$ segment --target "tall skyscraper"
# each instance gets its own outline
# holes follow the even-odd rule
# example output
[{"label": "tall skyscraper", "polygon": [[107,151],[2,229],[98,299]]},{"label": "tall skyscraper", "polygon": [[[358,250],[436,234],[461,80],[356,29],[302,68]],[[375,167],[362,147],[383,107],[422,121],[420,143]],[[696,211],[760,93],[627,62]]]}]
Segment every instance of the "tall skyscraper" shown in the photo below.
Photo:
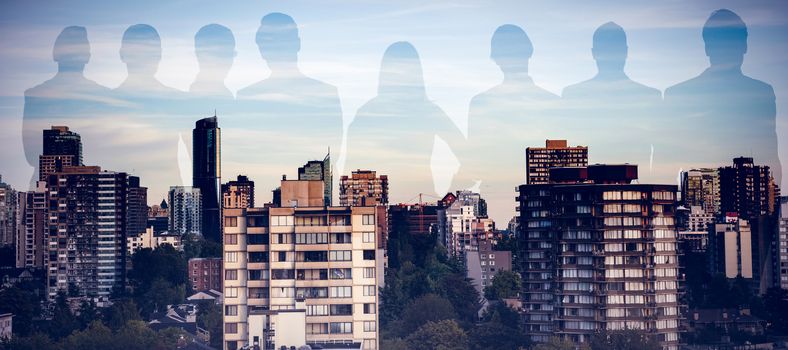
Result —
[{"label": "tall skyscraper", "polygon": [[203,202],[201,192],[199,188],[184,186],[171,186],[168,194],[169,204],[169,209],[168,230],[170,234],[189,235],[199,235],[203,233],[202,226],[204,221],[202,217],[203,213],[202,206]]},{"label": "tall skyscraper", "polygon": [[679,340],[678,267],[674,214],[676,207],[676,185],[631,184],[637,177],[637,167],[633,165],[595,165],[586,167],[556,168],[549,172],[550,183],[519,186],[520,242],[521,271],[523,278],[522,300],[525,311],[525,330],[534,341],[545,341],[554,335],[576,342],[587,342],[596,331],[639,328],[649,330],[666,349],[677,349]]},{"label": "tall skyscraper", "polygon": [[730,279],[741,277],[747,279],[753,279],[754,275],[752,237],[752,232],[748,221],[735,216],[729,216],[717,223],[709,226],[708,254],[709,272],[713,275],[721,274]]},{"label": "tall skyscraper", "polygon": [[526,150],[526,164],[527,184],[539,184],[548,183],[549,169],[556,167],[582,167],[588,165],[588,147],[580,146],[569,147],[566,140],[546,140],[545,147],[528,147]]},{"label": "tall skyscraper", "polygon": [[382,285],[384,257],[375,207],[328,207],[323,205],[323,182],[314,180],[283,181],[281,187],[281,202],[288,205],[262,208],[228,208],[224,210],[224,342],[223,349],[234,350],[246,344],[271,349],[334,344],[342,344],[343,348],[364,349],[378,349],[378,288]]},{"label": "tall skyscraper", "polygon": [[49,205],[48,198],[48,193],[45,181],[38,181],[36,189],[29,191],[19,193],[18,208],[19,206],[18,217],[16,248],[16,267],[21,268],[27,267],[44,268],[47,263],[48,257],[47,252],[48,244],[47,240],[48,224],[47,210]]},{"label": "tall skyscraper", "polygon": [[135,236],[145,233],[147,226],[148,207],[147,204],[147,187],[140,187],[140,179],[136,176],[128,176],[128,192],[127,227],[126,231],[129,236]]},{"label": "tall skyscraper", "polygon": [[298,180],[302,180],[323,181],[324,185],[324,202],[326,206],[331,206],[333,193],[332,191],[333,185],[333,178],[330,159],[330,153],[328,153],[322,161],[315,160],[307,162],[306,164],[298,169]]},{"label": "tall skyscraper", "polygon": [[80,295],[108,297],[115,289],[125,287],[128,177],[126,173],[103,171],[98,167],[89,166],[66,167],[48,177],[47,187],[49,192],[48,279],[48,293],[50,298],[54,298],[58,292],[77,291]]},{"label": "tall skyscraper", "polygon": [[201,199],[202,221],[201,228],[203,237],[214,242],[221,242],[221,196],[220,192],[221,184],[221,131],[218,125],[217,116],[198,120],[193,131],[193,187],[200,189]]},{"label": "tall skyscraper", "polygon": [[82,166],[82,150],[81,137],[79,134],[69,130],[68,126],[52,126],[51,129],[43,130],[43,152],[39,157],[39,166],[37,170],[39,174],[39,181],[46,181],[49,174],[54,173],[67,166]]},{"label": "tall skyscraper", "polygon": [[788,289],[788,196],[780,197],[780,211],[778,237],[778,252],[777,256],[779,260],[778,268],[779,274],[779,284],[782,289]]},{"label": "tall skyscraper", "polygon": [[700,207],[706,213],[713,215],[720,213],[720,182],[718,169],[702,168],[682,172],[681,177],[681,203],[687,208],[695,206]]},{"label": "tall skyscraper", "polygon": [[238,175],[237,180],[234,180],[222,185],[223,208],[250,208],[254,207],[254,181],[249,180],[247,176]]},{"label": "tall skyscraper", "polygon": [[0,175],[0,246],[12,246],[15,244],[17,227],[17,192],[9,185],[3,182],[2,181],[2,177]]},{"label": "tall skyscraper", "polygon": [[759,216],[775,214],[776,195],[769,166],[754,165],[753,158],[743,157],[733,159],[733,166],[719,167],[720,187],[720,204],[721,214],[732,213],[738,213],[739,217],[751,221]]},{"label": "tall skyscraper", "polygon": [[377,176],[376,172],[371,170],[357,170],[352,172],[350,177],[345,175],[340,178],[340,183],[339,187],[340,193],[340,206],[359,206],[388,205],[388,179],[387,175],[383,175]]}]

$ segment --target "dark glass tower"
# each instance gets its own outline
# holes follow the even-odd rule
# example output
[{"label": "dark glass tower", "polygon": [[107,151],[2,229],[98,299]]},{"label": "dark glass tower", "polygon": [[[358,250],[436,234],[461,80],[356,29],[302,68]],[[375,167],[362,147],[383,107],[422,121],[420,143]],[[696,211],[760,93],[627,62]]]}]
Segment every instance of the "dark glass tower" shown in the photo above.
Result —
[{"label": "dark glass tower", "polygon": [[52,156],[57,155],[61,156],[66,155],[75,157],[74,158],[73,166],[82,165],[82,149],[81,138],[79,134],[71,131],[65,126],[52,126],[51,129],[43,131],[43,155],[48,156]]},{"label": "dark glass tower", "polygon": [[220,167],[221,163],[220,149],[221,139],[221,134],[216,115],[212,117],[206,118],[197,121],[193,133],[193,186],[200,189],[202,196],[202,232],[205,239],[221,243],[221,205],[220,201],[221,175]]}]

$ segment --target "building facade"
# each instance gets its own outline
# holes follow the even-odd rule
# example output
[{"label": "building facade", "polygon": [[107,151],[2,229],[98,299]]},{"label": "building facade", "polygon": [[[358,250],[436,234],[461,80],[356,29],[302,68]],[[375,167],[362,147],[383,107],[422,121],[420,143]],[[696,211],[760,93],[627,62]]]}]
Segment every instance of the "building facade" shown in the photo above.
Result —
[{"label": "building facade", "polygon": [[566,140],[546,140],[545,147],[528,147],[526,150],[526,184],[542,184],[548,182],[550,168],[561,167],[583,167],[588,165],[588,147],[582,146],[569,147]]},{"label": "building facade", "polygon": [[746,220],[752,220],[764,215],[773,215],[776,211],[776,193],[769,166],[754,165],[753,158],[741,157],[733,159],[733,165],[719,168],[720,186],[720,214],[738,213],[738,216]]},{"label": "building facade", "polygon": [[18,222],[17,227],[16,252],[16,268],[22,268],[26,267],[43,268],[46,266],[48,259],[47,249],[48,245],[47,237],[48,229],[48,192],[46,186],[46,182],[38,181],[37,186],[35,190],[19,193],[18,202],[19,209],[17,218]]},{"label": "building facade", "polygon": [[188,273],[192,288],[193,291],[202,291],[211,290],[222,291],[223,274],[222,265],[222,258],[193,258],[188,260]]},{"label": "building facade", "polygon": [[331,167],[330,154],[329,152],[322,161],[315,160],[307,162],[306,164],[298,169],[298,180],[322,181],[324,184],[324,196],[323,200],[326,206],[331,206],[332,204],[333,190],[332,192],[333,184],[333,175]]},{"label": "building facade", "polygon": [[699,207],[707,214],[714,215],[720,212],[720,182],[718,169],[704,168],[682,172],[681,177],[681,201],[682,205],[688,208],[693,207]]},{"label": "building facade", "polygon": [[237,179],[222,185],[222,196],[223,208],[250,208],[254,207],[254,181],[249,180],[247,176],[238,175]]},{"label": "building facade", "polygon": [[0,177],[0,246],[12,246],[15,244],[17,233],[18,216],[17,203],[18,199],[17,192],[9,185],[3,182],[2,181],[2,177]]},{"label": "building facade", "polygon": [[443,224],[440,230],[440,237],[451,256],[462,257],[466,251],[474,251],[478,250],[479,241],[486,239],[486,234],[494,229],[494,224],[492,220],[486,217],[486,203],[478,193],[462,190],[464,191],[458,191],[444,212],[445,218],[442,222]]},{"label": "building facade", "polygon": [[356,170],[352,172],[350,177],[346,176],[340,177],[339,194],[340,206],[361,206],[388,205],[388,179],[387,175],[382,175],[378,176],[375,171],[369,170]]},{"label": "building facade", "polygon": [[477,251],[468,252],[465,256],[465,260],[467,269],[467,277],[471,279],[474,286],[482,297],[484,295],[484,289],[491,284],[494,277],[500,271],[512,271],[512,251],[498,251],[494,250],[492,240],[484,240],[479,242]]},{"label": "building facade", "polygon": [[595,165],[584,168],[559,168],[550,171],[550,178],[561,179],[547,184],[532,184],[519,186],[520,242],[521,273],[523,278],[522,300],[525,311],[525,330],[533,341],[545,341],[553,335],[576,342],[587,342],[592,334],[601,330],[642,329],[652,334],[667,349],[677,349],[679,340],[679,283],[675,224],[676,186],[636,184],[630,183],[638,177],[635,165]]},{"label": "building facade", "polygon": [[202,193],[200,189],[195,187],[179,186],[171,186],[168,194],[169,200],[169,209],[168,230],[171,234],[188,235],[203,235],[202,223],[203,224],[202,216],[204,212],[202,209]]},{"label": "building facade", "polygon": [[148,248],[155,249],[164,244],[168,244],[177,250],[183,250],[181,234],[169,234],[167,231],[159,233],[155,231],[153,227],[148,227],[144,233],[127,237],[127,253],[129,257],[138,250]]},{"label": "building facade", "polygon": [[781,289],[788,289],[788,196],[784,196],[780,198],[780,210],[778,234],[778,254],[777,254],[779,261],[779,281]]},{"label": "building facade", "polygon": [[147,187],[140,187],[140,179],[136,176],[129,176],[128,179],[129,187],[128,185],[127,204],[127,226],[126,231],[129,236],[137,235],[145,233],[147,228],[147,218],[149,209],[147,205]]},{"label": "building facade", "polygon": [[[378,349],[378,289],[382,286],[384,250],[378,248],[380,234],[376,219],[376,207],[327,207],[322,205],[324,191],[314,191],[308,200],[293,198],[295,194],[282,184],[281,202],[295,205],[280,207],[225,209],[224,214],[224,349],[234,350],[246,345],[266,343],[275,348],[285,345],[298,347],[305,344],[273,344],[278,339],[297,339],[297,335],[306,333],[305,342],[313,346],[371,349]],[[307,205],[318,199],[320,206]],[[300,312],[306,315],[298,322]]]},{"label": "building facade", "polygon": [[709,239],[708,252],[709,272],[713,275],[721,274],[730,279],[740,277],[751,280],[754,276],[753,263],[752,230],[748,221],[735,216],[729,216],[722,219],[725,221],[709,226]]},{"label": "building facade", "polygon": [[[221,242],[221,196],[220,192],[221,186],[221,130],[218,125],[217,116],[201,119],[197,121],[193,130],[193,146],[192,150],[193,164],[193,186],[200,190],[200,218],[201,222],[200,229],[204,238],[214,242]],[[171,200],[169,205],[174,206]]]}]

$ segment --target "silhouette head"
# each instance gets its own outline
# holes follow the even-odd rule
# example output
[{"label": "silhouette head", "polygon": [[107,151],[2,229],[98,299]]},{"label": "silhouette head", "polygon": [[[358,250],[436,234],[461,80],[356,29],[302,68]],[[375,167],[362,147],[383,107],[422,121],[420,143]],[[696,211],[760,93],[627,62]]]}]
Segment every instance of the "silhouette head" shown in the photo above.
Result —
[{"label": "silhouette head", "polygon": [[418,53],[413,45],[408,42],[401,41],[392,44],[387,48],[383,56],[380,70],[378,94],[400,98],[410,99],[417,98],[425,98],[426,94],[423,77],[423,72]]},{"label": "silhouette head", "polygon": [[613,22],[607,22],[599,27],[594,33],[593,40],[592,54],[597,64],[599,71],[623,71],[625,64],[628,52],[626,33],[621,26]]},{"label": "silhouette head", "polygon": [[137,24],[129,27],[124,33],[122,40],[120,51],[121,60],[127,65],[127,69],[131,73],[145,74],[152,75],[156,73],[162,55],[161,41],[158,33],[155,28],[146,24]]},{"label": "silhouette head", "polygon": [[229,28],[218,24],[209,24],[201,28],[195,35],[195,52],[200,68],[202,72],[225,76],[230,69],[236,56],[235,45],[235,40],[233,34]]},{"label": "silhouette head", "polygon": [[89,61],[91,56],[90,49],[90,45],[87,36],[87,32],[85,28],[80,26],[70,26],[63,29],[55,41],[53,49],[53,60],[57,62],[60,70],[77,70],[81,71]]},{"label": "silhouette head", "polygon": [[298,28],[295,22],[290,16],[280,13],[270,13],[262,18],[256,37],[256,41],[262,57],[269,63],[276,62],[297,62],[297,55],[300,50],[300,40]]},{"label": "silhouette head", "polygon": [[492,37],[491,42],[491,58],[501,69],[505,73],[514,72],[528,72],[528,62],[533,53],[533,46],[528,36],[523,29],[518,26],[507,24],[497,28]]},{"label": "silhouette head", "polygon": [[709,58],[712,65],[730,65],[740,67],[743,61],[743,57],[747,50],[747,40],[748,34],[746,25],[740,17],[732,11],[725,9],[721,9],[713,12],[706,22],[703,29],[702,34],[705,44],[705,48],[706,54]]}]

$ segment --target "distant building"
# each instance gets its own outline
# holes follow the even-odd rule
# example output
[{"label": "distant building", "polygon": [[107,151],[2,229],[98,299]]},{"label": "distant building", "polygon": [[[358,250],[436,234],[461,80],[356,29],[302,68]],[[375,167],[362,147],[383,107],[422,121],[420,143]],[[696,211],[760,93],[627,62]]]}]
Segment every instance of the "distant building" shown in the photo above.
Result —
[{"label": "distant building", "polygon": [[412,235],[422,235],[427,236],[434,233],[438,234],[442,221],[439,221],[439,217],[443,217],[445,208],[438,204],[433,204],[423,203],[421,204],[402,204],[392,205],[388,207],[389,228],[389,232],[406,232]]},{"label": "distant building", "polygon": [[788,289],[788,196],[780,197],[780,214],[779,219],[778,244],[778,252],[777,257],[779,260],[779,281],[781,289]]},{"label": "distant building", "polygon": [[48,293],[51,300],[60,291],[67,291],[75,289],[81,296],[96,297],[108,297],[117,289],[125,287],[126,252],[128,197],[128,174],[119,172],[103,171],[98,167],[79,166],[63,168],[60,172],[49,175],[47,186],[49,193],[48,260]]},{"label": "distant building", "polygon": [[213,302],[218,305],[223,305],[223,296],[221,292],[217,290],[210,289],[206,290],[199,291],[187,297],[187,300],[191,302],[197,302],[209,300]]},{"label": "distant building", "polygon": [[133,236],[128,236],[127,241],[127,254],[130,256],[138,250],[148,248],[155,249],[164,244],[168,244],[177,250],[183,250],[181,235],[177,234],[168,234],[166,231],[161,233],[156,233],[152,227],[148,227],[144,233]]},{"label": "distant building", "polygon": [[47,212],[49,203],[48,200],[48,193],[45,182],[38,180],[36,189],[25,192],[20,192],[18,198],[18,203],[16,251],[16,267],[21,268],[27,267],[40,268],[44,268],[47,262],[48,254],[47,255],[48,242],[46,238],[49,229]]},{"label": "distant building", "polygon": [[158,234],[169,230],[168,224],[169,218],[169,206],[164,198],[159,205],[155,205],[148,207],[147,227],[152,227],[155,234]]},{"label": "distant building", "polygon": [[135,235],[145,233],[147,226],[147,217],[148,213],[147,198],[147,187],[140,187],[140,181],[139,177],[133,176],[129,176],[128,179],[129,184],[127,198],[127,213],[126,215],[127,227],[126,231],[128,235]]},{"label": "distant building", "polygon": [[0,246],[14,246],[17,234],[17,199],[18,201],[17,193],[11,186],[3,182],[2,181],[2,177],[0,175]]},{"label": "distant building", "polygon": [[68,126],[52,126],[51,129],[43,130],[43,152],[39,157],[39,166],[37,170],[39,174],[39,181],[45,181],[49,175],[58,171],[66,166],[79,166],[83,165],[81,136],[79,134],[69,130]]},{"label": "distant building", "polygon": [[223,208],[250,208],[254,207],[254,181],[249,180],[247,176],[238,175],[237,179],[222,185]]},{"label": "distant building", "polygon": [[10,313],[0,314],[0,340],[11,340],[13,333],[13,319],[14,315]]},{"label": "distant building", "polygon": [[214,290],[221,291],[223,279],[222,272],[222,259],[220,258],[193,258],[188,260],[188,273],[191,284],[194,291]]},{"label": "distant building", "polygon": [[753,259],[752,236],[751,228],[748,221],[735,216],[725,217],[723,222],[709,226],[709,243],[708,247],[709,265],[709,270],[712,275],[721,274],[730,279],[740,276],[747,279],[753,279]]},{"label": "distant building", "polygon": [[196,235],[202,235],[203,232],[202,227],[203,222],[202,217],[203,212],[202,207],[202,199],[201,192],[199,188],[183,186],[171,186],[168,194],[169,200],[169,209],[168,231],[172,234],[176,234],[185,235],[189,234]]},{"label": "distant building", "polygon": [[224,275],[224,349],[236,349],[247,344],[267,344],[267,348],[277,349],[283,346],[301,346],[304,342],[314,348],[318,346],[331,347],[335,345],[354,349],[378,349],[378,315],[379,297],[378,292],[383,280],[384,253],[379,241],[381,235],[377,207],[346,207],[324,206],[323,182],[314,180],[283,180],[277,205],[260,208],[225,209],[223,253]]},{"label": "distant building", "polygon": [[479,241],[478,250],[465,253],[465,259],[467,270],[467,277],[471,279],[474,286],[481,295],[484,296],[484,288],[490,285],[495,274],[501,271],[511,271],[512,267],[512,251],[500,251],[494,250],[492,242],[488,240]]},{"label": "distant building", "polygon": [[[215,242],[221,242],[221,188],[221,130],[218,125],[217,116],[204,118],[197,121],[193,130],[193,146],[192,150],[193,170],[193,186],[200,190],[200,217],[201,223],[198,231],[202,231],[202,236],[207,240]],[[176,207],[171,200],[170,205],[174,208]]]},{"label": "distant building", "polygon": [[549,175],[549,169],[557,167],[583,167],[588,165],[588,147],[582,146],[569,147],[566,140],[546,140],[545,147],[528,147],[526,150],[526,172],[527,176],[526,181],[527,184],[541,184],[548,183]]},{"label": "distant building", "polygon": [[706,251],[708,240],[709,226],[715,224],[715,215],[704,210],[703,207],[694,205],[689,208],[679,207],[676,216],[679,242],[682,244],[682,248],[686,249],[690,252],[694,252],[701,253]]},{"label": "distant building", "polygon": [[733,159],[733,165],[719,168],[721,202],[720,207],[720,213],[738,213],[740,217],[746,220],[752,220],[760,216],[776,214],[777,199],[776,198],[777,192],[768,166],[754,165],[753,158],[743,157]]},{"label": "distant building", "polygon": [[197,321],[198,306],[193,304],[181,304],[177,305],[167,305],[166,311],[154,313],[151,317],[151,321],[148,322],[148,327],[157,332],[169,328],[178,328],[190,334],[203,343],[208,343],[212,335],[206,330],[198,326]]},{"label": "distant building", "polygon": [[714,215],[720,212],[720,182],[718,169],[702,168],[682,172],[681,177],[681,202],[686,208],[695,207],[699,207],[707,214]]},{"label": "distant building", "polygon": [[333,178],[330,158],[330,154],[329,152],[322,161],[315,160],[307,162],[306,164],[298,169],[298,180],[322,181],[324,184],[324,196],[323,200],[326,206],[331,206],[332,204],[333,190],[332,192],[333,184]]},{"label": "distant building", "polygon": [[519,213],[520,217],[519,248],[520,272],[523,278],[522,299],[525,311],[524,330],[533,341],[545,341],[554,335],[576,343],[588,342],[592,335],[603,330],[642,329],[650,331],[665,349],[679,349],[679,280],[675,218],[677,186],[632,183],[637,177],[637,165],[593,165],[586,168],[571,167],[550,169],[548,183],[519,186]]},{"label": "distant building", "polygon": [[376,172],[371,170],[357,170],[352,172],[350,177],[344,175],[340,179],[340,206],[360,206],[383,205],[388,205],[388,179],[387,175],[383,175],[377,176]]},{"label": "distant building", "polygon": [[478,193],[474,193],[470,191],[457,191],[455,198],[444,211],[445,219],[441,221],[443,224],[440,228],[440,237],[451,256],[462,257],[466,251],[478,250],[478,245],[480,240],[484,240],[484,235],[494,229],[494,224],[492,220],[486,217],[486,203]]}]

